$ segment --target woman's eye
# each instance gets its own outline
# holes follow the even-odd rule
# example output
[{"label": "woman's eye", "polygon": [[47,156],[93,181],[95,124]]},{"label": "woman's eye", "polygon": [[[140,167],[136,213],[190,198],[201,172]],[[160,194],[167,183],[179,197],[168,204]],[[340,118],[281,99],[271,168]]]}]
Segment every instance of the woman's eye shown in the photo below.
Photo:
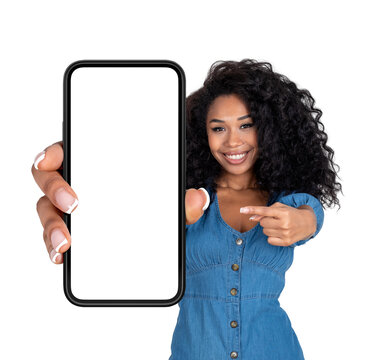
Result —
[{"label": "woman's eye", "polygon": [[[215,132],[221,132],[217,130],[222,129],[224,129],[221,127],[216,127],[211,129]],[[247,126],[246,128],[252,127],[254,124],[252,123],[249,123],[241,125],[243,126]]]}]

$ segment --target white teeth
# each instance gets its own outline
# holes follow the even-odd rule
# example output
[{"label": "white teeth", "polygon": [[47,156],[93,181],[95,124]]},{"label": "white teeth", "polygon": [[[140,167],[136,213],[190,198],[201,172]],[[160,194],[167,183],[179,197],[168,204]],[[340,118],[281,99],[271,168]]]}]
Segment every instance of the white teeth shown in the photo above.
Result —
[{"label": "white teeth", "polygon": [[228,155],[224,154],[225,156],[231,159],[239,159],[243,158],[246,154],[247,153],[244,153],[240,155]]}]

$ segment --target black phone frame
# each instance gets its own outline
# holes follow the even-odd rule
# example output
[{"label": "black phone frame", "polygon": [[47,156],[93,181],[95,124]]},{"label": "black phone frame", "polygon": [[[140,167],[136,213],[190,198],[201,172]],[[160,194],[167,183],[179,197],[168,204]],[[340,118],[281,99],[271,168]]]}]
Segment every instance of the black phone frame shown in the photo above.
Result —
[{"label": "black phone frame", "polygon": [[[64,152],[63,167],[60,172],[67,183],[71,186],[71,76],[76,69],[83,67],[167,67],[173,69],[176,73],[178,77],[178,119],[179,123],[178,130],[178,223],[178,290],[175,296],[169,299],[130,299],[80,299],[75,296],[71,289],[71,247],[63,255],[63,270],[64,292],[66,297],[72,304],[83,307],[165,307],[177,304],[183,297],[185,290],[186,277],[185,273],[186,243],[185,225],[186,221],[185,210],[186,170],[185,151],[185,82],[185,74],[181,66],[175,62],[170,60],[79,60],[70,64],[65,71],[64,75],[63,108],[63,148]],[[63,213],[63,219],[71,234],[71,214]]]}]

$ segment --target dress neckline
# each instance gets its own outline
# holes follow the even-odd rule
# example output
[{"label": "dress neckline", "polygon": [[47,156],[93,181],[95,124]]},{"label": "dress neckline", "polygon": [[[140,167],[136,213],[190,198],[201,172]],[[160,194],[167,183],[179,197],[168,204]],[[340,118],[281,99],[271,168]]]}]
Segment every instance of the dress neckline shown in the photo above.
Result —
[{"label": "dress neckline", "polygon": [[[237,234],[238,235],[244,236],[249,234],[251,233],[260,227],[260,223],[258,221],[258,224],[249,230],[245,232],[241,232],[233,228],[226,223],[222,217],[221,214],[219,206],[218,197],[216,192],[214,195],[214,200],[216,212],[216,214],[222,224],[229,230]],[[268,200],[268,202],[266,206],[269,206],[271,201],[271,195]]]}]

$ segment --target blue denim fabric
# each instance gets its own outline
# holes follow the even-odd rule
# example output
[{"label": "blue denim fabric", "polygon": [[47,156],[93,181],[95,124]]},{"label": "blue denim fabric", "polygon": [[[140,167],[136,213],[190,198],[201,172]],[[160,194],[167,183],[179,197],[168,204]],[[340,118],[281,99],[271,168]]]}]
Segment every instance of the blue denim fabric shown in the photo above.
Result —
[{"label": "blue denim fabric", "polygon": [[[285,273],[292,264],[295,246],[301,245],[318,234],[323,224],[324,214],[320,202],[313,196],[303,193],[294,193],[285,196],[281,193],[268,201],[268,206],[277,201],[293,207],[298,207],[305,204],[313,208],[317,218],[317,231],[313,236],[286,247],[270,245],[259,224],[247,232],[241,233],[227,225],[221,216],[216,195],[208,208],[197,222],[186,226],[186,291],[178,305],[180,309],[172,339],[170,360],[223,360],[235,358],[245,360],[304,360],[303,352],[286,312],[281,308],[278,299],[285,285]],[[231,268],[235,263],[240,267],[236,271]],[[211,188],[206,188],[211,196]],[[235,288],[237,293],[230,293]]]}]

